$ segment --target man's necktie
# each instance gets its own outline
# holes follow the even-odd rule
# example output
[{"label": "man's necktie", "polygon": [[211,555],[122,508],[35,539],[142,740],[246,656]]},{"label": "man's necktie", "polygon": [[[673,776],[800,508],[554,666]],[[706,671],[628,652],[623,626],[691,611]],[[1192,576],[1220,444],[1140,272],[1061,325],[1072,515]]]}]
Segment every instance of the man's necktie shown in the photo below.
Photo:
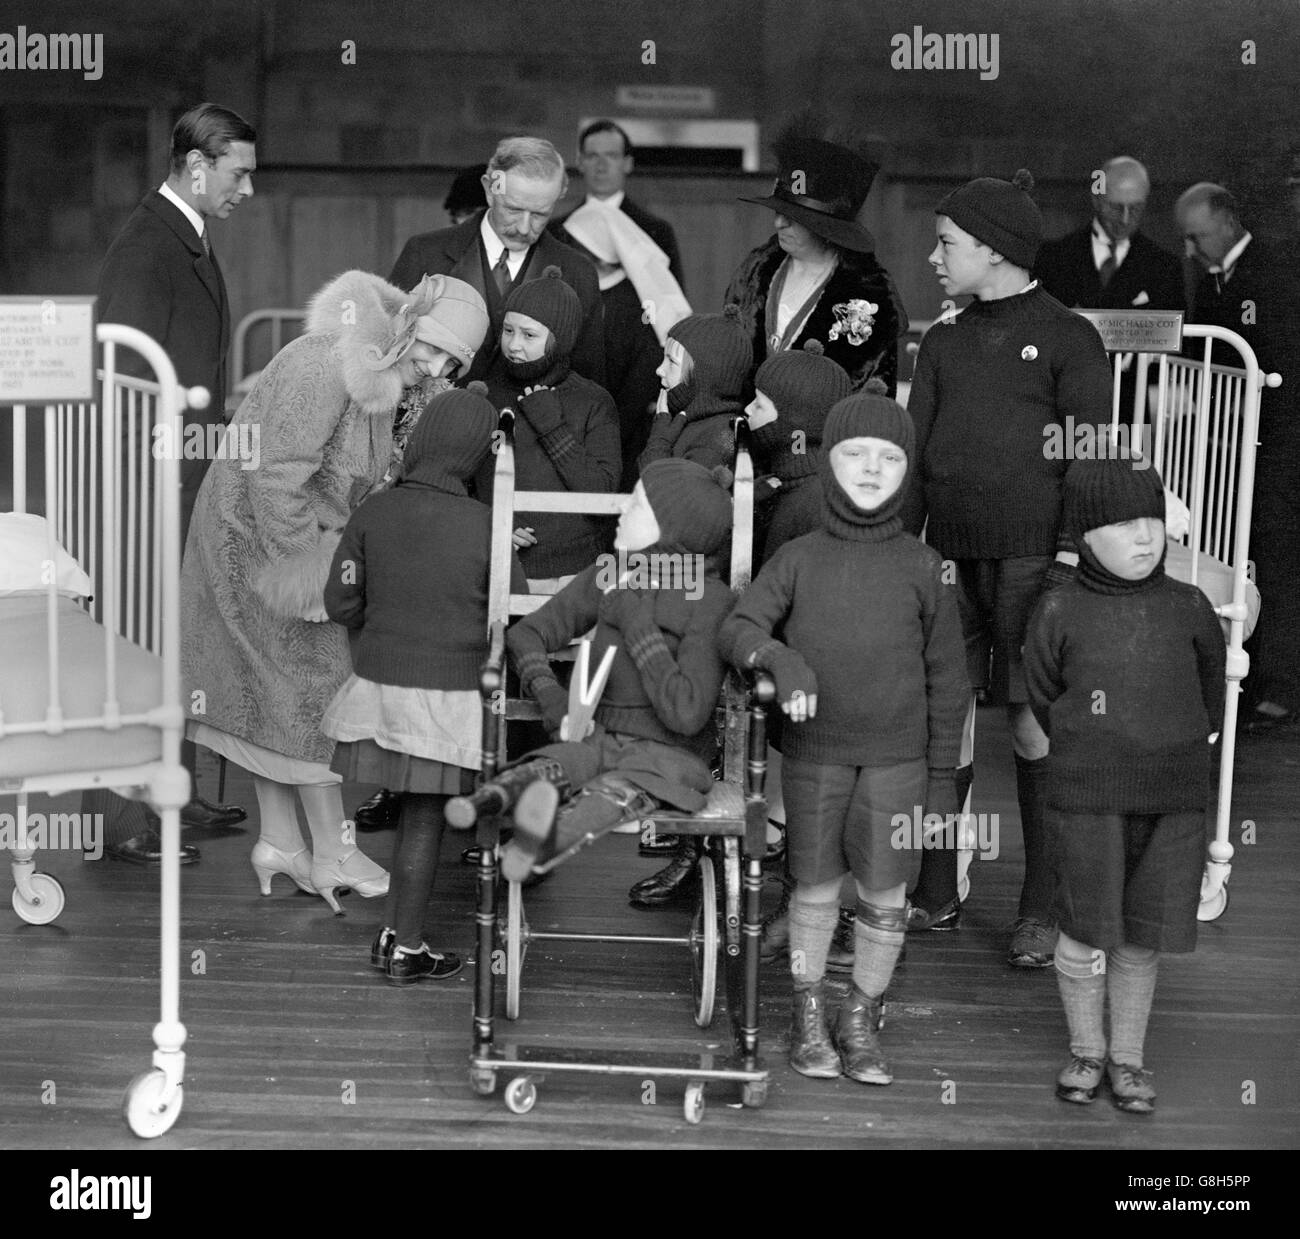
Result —
[{"label": "man's necktie", "polygon": [[493,269],[493,275],[498,290],[502,297],[506,295],[510,287],[511,279],[508,267],[509,250],[503,249],[499,258]]},{"label": "man's necktie", "polygon": [[1117,263],[1115,253],[1115,243],[1111,241],[1109,247],[1107,255],[1098,271],[1099,282],[1102,289],[1106,288],[1111,281],[1117,268]]},{"label": "man's necktie", "polygon": [[212,258],[212,250],[206,229],[201,232],[201,240],[204,250],[206,256],[210,259]]}]

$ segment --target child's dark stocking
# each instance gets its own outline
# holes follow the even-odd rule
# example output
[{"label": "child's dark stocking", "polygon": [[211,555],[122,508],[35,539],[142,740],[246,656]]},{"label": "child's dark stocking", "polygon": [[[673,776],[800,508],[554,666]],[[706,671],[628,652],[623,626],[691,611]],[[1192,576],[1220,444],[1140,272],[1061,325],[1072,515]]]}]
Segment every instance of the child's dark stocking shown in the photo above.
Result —
[{"label": "child's dark stocking", "polygon": [[1054,923],[1055,863],[1049,851],[1046,823],[1045,787],[1047,759],[1029,760],[1015,754],[1018,798],[1025,852],[1025,873],[1017,916],[1047,923]]},{"label": "child's dark stocking", "polygon": [[568,794],[569,784],[563,765],[554,757],[534,757],[501,772],[470,795],[451,798],[446,807],[446,821],[456,829],[467,829],[475,824],[480,816],[501,815],[511,810],[526,787],[537,780],[545,780],[556,785],[562,797]]},{"label": "child's dark stocking", "polygon": [[441,795],[403,793],[399,812],[398,840],[392,864],[389,916],[398,945],[409,950],[419,950],[425,938],[425,924],[431,892],[436,875],[444,825],[444,807],[449,797]]},{"label": "child's dark stocking", "polygon": [[[958,902],[958,851],[954,846],[926,849],[922,852],[920,875],[911,897],[914,906],[931,915],[942,914],[949,908],[955,909]],[[959,814],[964,811],[965,803],[973,782],[973,763],[957,768],[955,772],[956,797]],[[947,921],[947,913],[941,919]]]}]

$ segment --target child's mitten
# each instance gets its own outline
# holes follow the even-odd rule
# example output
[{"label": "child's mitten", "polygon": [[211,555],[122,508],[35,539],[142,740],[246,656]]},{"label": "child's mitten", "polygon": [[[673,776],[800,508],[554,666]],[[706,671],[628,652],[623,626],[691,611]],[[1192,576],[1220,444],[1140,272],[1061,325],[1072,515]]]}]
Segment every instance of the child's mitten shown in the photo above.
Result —
[{"label": "child's mitten", "polygon": [[798,653],[788,647],[783,646],[759,661],[758,666],[765,666],[772,674],[776,682],[778,703],[789,703],[798,693],[807,698],[815,696],[818,690],[815,675]]},{"label": "child's mitten", "polygon": [[569,696],[566,690],[553,678],[533,682],[530,690],[540,707],[543,725],[548,734],[557,734],[568,710]]},{"label": "child's mitten", "polygon": [[563,424],[563,416],[559,397],[553,388],[537,388],[520,397],[517,402],[520,409],[539,437],[548,434],[557,429]]},{"label": "child's mitten", "polygon": [[599,603],[598,614],[602,622],[623,633],[647,622],[653,622],[654,594],[653,590],[641,590],[623,587],[617,587],[602,595]]}]

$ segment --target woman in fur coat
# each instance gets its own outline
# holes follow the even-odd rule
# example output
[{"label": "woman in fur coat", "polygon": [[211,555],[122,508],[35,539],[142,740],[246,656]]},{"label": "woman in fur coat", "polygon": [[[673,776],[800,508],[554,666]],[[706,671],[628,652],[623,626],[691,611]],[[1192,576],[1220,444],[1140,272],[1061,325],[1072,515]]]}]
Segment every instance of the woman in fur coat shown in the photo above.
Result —
[{"label": "woman in fur coat", "polygon": [[771,195],[760,199],[741,199],[775,210],[775,236],[746,256],[730,282],[724,300],[740,307],[742,323],[752,337],[754,368],[780,352],[800,348],[812,338],[823,344],[825,355],[848,372],[856,392],[873,376],[882,379],[891,398],[896,390],[897,340],[908,328],[908,317],[891,278],[875,257],[873,236],[856,220],[873,181],[876,166],[847,147],[815,137],[806,119],[789,125],[774,145],[780,171]]},{"label": "woman in fur coat", "polygon": [[[332,557],[349,515],[381,481],[392,451],[394,415],[405,389],[422,380],[469,369],[488,320],[481,297],[468,285],[446,276],[428,277],[409,294],[364,271],[349,271],[327,284],[308,307],[307,330],[271,360],[232,421],[256,448],[251,458],[214,460],[197,499],[182,570],[182,656],[191,738],[251,771],[259,803],[261,835],[251,857],[265,895],[275,872],[287,873],[304,891],[324,894],[345,886],[368,898],[387,893],[388,873],[356,849],[352,824],[344,819],[340,778],[329,769],[335,743],[319,730],[323,711],[351,670],[346,633],[326,616],[322,596]],[[295,789],[308,821],[313,849],[306,851],[297,822]]]}]

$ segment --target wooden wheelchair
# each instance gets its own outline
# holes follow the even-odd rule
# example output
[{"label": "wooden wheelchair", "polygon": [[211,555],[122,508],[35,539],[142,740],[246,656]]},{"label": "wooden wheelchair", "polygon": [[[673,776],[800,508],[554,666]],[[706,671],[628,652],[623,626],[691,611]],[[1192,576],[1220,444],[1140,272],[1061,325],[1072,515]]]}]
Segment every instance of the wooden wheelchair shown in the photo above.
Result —
[{"label": "wooden wheelchair", "polygon": [[[666,811],[641,821],[641,830],[704,838],[694,915],[688,930],[676,937],[639,934],[538,932],[528,927],[521,883],[498,881],[499,818],[487,817],[477,822],[478,876],[476,974],[470,1080],[477,1094],[493,1095],[499,1072],[512,1073],[503,1096],[512,1113],[526,1114],[536,1103],[538,1082],[551,1073],[582,1073],[685,1080],[684,1115],[690,1124],[702,1121],[707,1082],[737,1082],[743,1105],[757,1108],[765,1103],[769,1076],[759,1056],[758,1002],[761,866],[765,848],[766,809],[763,794],[766,764],[765,705],[776,693],[771,680],[760,674],[750,687],[729,672],[716,711],[722,743],[721,774],[698,815]],[[496,966],[505,973],[505,1018],[519,1018],[523,968],[530,943],[590,941],[687,947],[690,956],[694,1020],[701,1029],[714,1022],[719,965],[723,974],[735,1052],[717,1066],[711,1053],[689,1057],[641,1049],[612,1051],[598,1060],[587,1052],[497,1044],[495,1034]],[[614,515],[621,511],[625,495],[514,491],[513,415],[508,409],[501,417],[495,469],[489,609],[491,646],[481,679],[483,703],[482,777],[489,781],[504,761],[507,722],[541,717],[534,702],[506,695],[505,632],[509,618],[539,609],[547,594],[510,594],[510,559],[515,516],[520,510]],[[730,583],[736,592],[749,584],[752,558],[753,477],[747,423],[737,422]]]}]

